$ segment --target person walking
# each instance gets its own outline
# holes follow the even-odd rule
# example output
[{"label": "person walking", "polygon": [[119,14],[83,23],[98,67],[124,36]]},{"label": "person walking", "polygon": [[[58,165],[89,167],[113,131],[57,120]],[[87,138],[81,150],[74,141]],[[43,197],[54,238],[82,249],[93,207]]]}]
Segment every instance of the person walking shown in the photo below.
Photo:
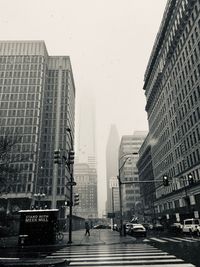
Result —
[{"label": "person walking", "polygon": [[90,227],[88,222],[85,222],[85,231],[86,229],[85,236],[87,235],[90,236]]}]

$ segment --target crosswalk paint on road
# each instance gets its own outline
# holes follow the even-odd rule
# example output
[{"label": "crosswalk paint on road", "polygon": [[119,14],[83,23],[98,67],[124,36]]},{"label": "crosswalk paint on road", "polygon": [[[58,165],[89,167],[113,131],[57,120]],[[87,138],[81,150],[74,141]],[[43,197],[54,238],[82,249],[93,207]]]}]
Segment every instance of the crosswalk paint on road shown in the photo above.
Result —
[{"label": "crosswalk paint on road", "polygon": [[70,262],[69,266],[83,267],[86,266],[94,267],[99,266],[116,266],[114,267],[123,266],[134,266],[147,267],[145,266],[154,267],[176,267],[194,267],[194,265],[187,263],[173,255],[156,248],[148,244],[143,243],[139,244],[124,244],[108,245],[92,246],[76,246],[66,247],[54,252],[45,258],[52,259],[59,259],[63,258]]},{"label": "crosswalk paint on road", "polygon": [[196,238],[182,237],[183,238],[177,237],[169,237],[171,238],[165,237],[151,237],[143,239],[143,242],[149,242],[153,241],[161,243],[173,242],[174,243],[187,242],[191,243],[198,242],[200,241],[200,239]]}]

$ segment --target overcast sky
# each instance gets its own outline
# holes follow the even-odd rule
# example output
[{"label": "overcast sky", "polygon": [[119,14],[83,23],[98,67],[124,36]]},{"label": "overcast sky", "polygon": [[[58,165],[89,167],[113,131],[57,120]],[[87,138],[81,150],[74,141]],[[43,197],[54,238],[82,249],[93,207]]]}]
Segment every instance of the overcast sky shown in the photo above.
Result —
[{"label": "overcast sky", "polygon": [[147,118],[145,110],[145,98],[143,88],[143,80],[144,74],[155,38],[159,27],[167,0],[0,0],[0,40],[44,40],[46,44],[49,55],[70,55],[76,87],[77,109],[80,97],[85,91],[92,92],[96,100],[96,127],[98,172],[99,186],[99,209],[101,213],[105,210],[104,203],[101,198],[106,197],[105,190],[105,148],[111,123],[116,125],[120,136],[127,134],[131,134],[136,130],[148,130]]}]

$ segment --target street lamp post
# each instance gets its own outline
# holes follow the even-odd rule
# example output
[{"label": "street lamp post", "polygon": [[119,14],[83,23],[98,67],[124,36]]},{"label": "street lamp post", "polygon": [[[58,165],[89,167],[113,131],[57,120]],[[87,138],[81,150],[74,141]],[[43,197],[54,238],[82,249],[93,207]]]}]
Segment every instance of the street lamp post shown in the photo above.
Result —
[{"label": "street lamp post", "polygon": [[[71,165],[69,161],[69,165],[70,179],[69,185],[70,189],[70,193],[69,208],[69,238],[68,243],[71,244],[72,242],[72,215],[73,199],[73,187],[75,184],[73,174],[73,163],[71,163]],[[71,129],[70,128],[66,128],[67,133],[69,133],[70,139],[70,146],[71,146],[70,150],[73,151],[73,140],[71,132]]]},{"label": "street lamp post", "polygon": [[122,195],[122,184],[126,184],[127,183],[122,183],[121,178],[121,171],[126,163],[126,162],[128,162],[126,161],[131,159],[131,155],[137,155],[139,154],[135,152],[133,153],[124,154],[120,159],[125,158],[123,157],[128,156],[124,161],[122,165],[119,169],[118,175],[119,174],[117,178],[118,178],[119,192],[119,196],[120,212],[120,236],[124,236],[125,234],[124,230],[126,230],[123,227],[123,212]]}]

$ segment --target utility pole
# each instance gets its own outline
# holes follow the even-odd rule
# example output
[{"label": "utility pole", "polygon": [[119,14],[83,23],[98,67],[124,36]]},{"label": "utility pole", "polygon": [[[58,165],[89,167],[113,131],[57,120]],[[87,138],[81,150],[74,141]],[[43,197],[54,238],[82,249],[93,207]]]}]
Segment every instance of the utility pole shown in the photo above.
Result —
[{"label": "utility pole", "polygon": [[127,160],[131,159],[131,155],[137,155],[139,154],[135,152],[133,153],[124,154],[120,159],[125,158],[123,157],[128,156],[124,161],[122,165],[119,169],[118,174],[119,174],[117,178],[118,178],[119,191],[119,195],[120,209],[120,236],[124,236],[125,235],[123,223],[123,212],[122,195],[122,184],[126,184],[127,183],[122,183],[121,180],[121,171],[126,163],[127,161]]},{"label": "utility pole", "polygon": [[72,242],[72,216],[73,198],[73,186],[77,184],[74,181],[73,167],[74,165],[74,151],[73,140],[71,130],[70,128],[66,128],[67,133],[69,134],[70,140],[70,144],[71,148],[70,148],[68,161],[67,163],[69,168],[70,176],[70,183],[69,181],[70,193],[69,210],[69,238],[68,243],[71,244]]}]

